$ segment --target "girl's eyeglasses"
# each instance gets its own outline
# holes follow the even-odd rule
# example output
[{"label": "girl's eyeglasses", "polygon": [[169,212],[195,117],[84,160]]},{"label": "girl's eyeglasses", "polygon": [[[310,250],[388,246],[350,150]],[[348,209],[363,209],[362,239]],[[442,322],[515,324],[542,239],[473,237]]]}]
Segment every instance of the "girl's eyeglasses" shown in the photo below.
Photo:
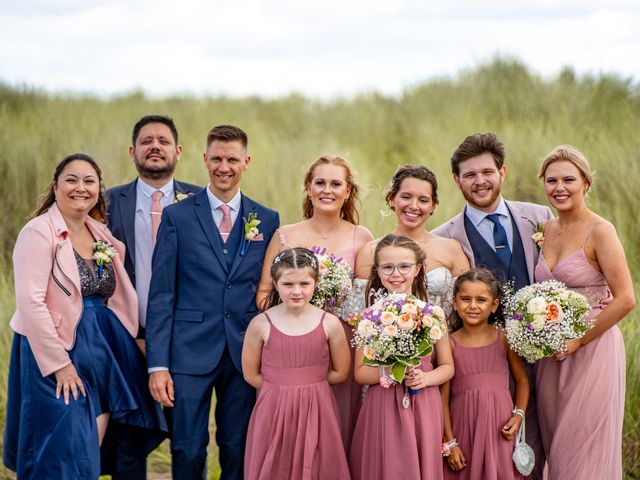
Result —
[{"label": "girl's eyeglasses", "polygon": [[400,275],[406,275],[410,273],[415,263],[404,263],[394,264],[388,263],[386,264],[382,264],[378,266],[378,271],[387,276],[391,276],[397,270]]}]

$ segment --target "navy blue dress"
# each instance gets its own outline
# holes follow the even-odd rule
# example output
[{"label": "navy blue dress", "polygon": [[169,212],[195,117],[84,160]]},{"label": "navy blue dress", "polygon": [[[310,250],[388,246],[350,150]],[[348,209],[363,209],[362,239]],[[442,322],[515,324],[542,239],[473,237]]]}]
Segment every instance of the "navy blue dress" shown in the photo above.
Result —
[{"label": "navy blue dress", "polygon": [[[160,407],[150,396],[144,358],[133,339],[112,311],[107,306],[108,299],[115,291],[115,277],[111,264],[104,266],[101,279],[94,261],[81,258],[76,252],[84,309],[76,331],[76,341],[69,355],[85,387],[87,398],[80,393],[78,399],[65,406],[63,398],[55,398],[56,382],[55,375],[42,376],[26,337],[15,334],[11,354],[8,387],[7,418],[3,450],[3,459],[6,466],[15,471],[19,479],[94,480],[101,474],[112,474],[126,471],[140,461],[167,437],[167,425]],[[101,449],[99,445],[96,417],[104,413],[112,414]]]}]

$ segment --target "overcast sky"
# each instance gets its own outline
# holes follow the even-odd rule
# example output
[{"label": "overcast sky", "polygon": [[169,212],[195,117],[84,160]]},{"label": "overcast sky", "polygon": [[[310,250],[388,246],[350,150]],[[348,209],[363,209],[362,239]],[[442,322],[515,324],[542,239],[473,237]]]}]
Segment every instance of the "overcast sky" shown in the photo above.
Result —
[{"label": "overcast sky", "polygon": [[435,76],[452,75],[493,58],[496,54],[514,56],[542,75],[552,75],[568,64],[578,72],[614,72],[640,81],[640,2],[636,0],[525,0],[521,1],[427,0],[271,0],[267,1],[165,0],[0,0],[0,81],[13,85],[35,86],[51,91],[89,92],[108,95],[140,88],[154,95],[178,93],[276,96],[295,91],[323,99],[372,89],[391,94]]}]

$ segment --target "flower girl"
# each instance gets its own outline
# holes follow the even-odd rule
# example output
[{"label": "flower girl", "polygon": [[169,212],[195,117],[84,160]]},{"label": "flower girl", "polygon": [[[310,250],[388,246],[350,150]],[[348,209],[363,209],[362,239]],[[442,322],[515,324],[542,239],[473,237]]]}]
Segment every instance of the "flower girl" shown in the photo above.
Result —
[{"label": "flower girl", "polygon": [[[437,355],[437,367],[433,367],[430,354],[422,359],[420,365],[407,370],[403,383],[394,383],[387,368],[365,365],[362,348],[356,352],[355,377],[359,383],[370,386],[364,400],[354,433],[349,461],[352,478],[356,480],[409,479],[436,480],[442,478],[441,442],[443,426],[442,407],[438,386],[451,378],[454,372],[452,356],[446,329],[442,328],[434,349]],[[367,291],[378,290],[391,294],[415,295],[419,300],[426,301],[426,289],[424,281],[424,269],[425,255],[422,249],[409,238],[390,234],[381,239],[375,249],[373,266]]]},{"label": "flower girl", "polygon": [[252,320],[247,329],[242,354],[242,366],[246,381],[260,391],[249,424],[245,457],[245,479],[297,478],[302,479],[349,479],[349,472],[337,418],[336,404],[329,385],[344,381],[348,376],[351,358],[342,324],[336,317],[310,304],[319,277],[318,261],[313,252],[305,248],[293,248],[282,251],[275,257],[271,269],[274,285],[263,312]]},{"label": "flower girl", "polygon": [[[446,456],[449,469],[445,467],[445,478],[478,480],[487,479],[513,480],[522,478],[515,469],[512,460],[514,440],[525,414],[529,393],[529,385],[521,358],[508,347],[503,330],[497,329],[489,322],[498,307],[500,287],[498,281],[488,269],[475,268],[459,276],[454,286],[453,295],[452,333],[450,339],[456,369],[454,378],[442,387],[445,429],[443,452]],[[509,388],[509,373],[510,369],[515,381],[515,408]]]}]

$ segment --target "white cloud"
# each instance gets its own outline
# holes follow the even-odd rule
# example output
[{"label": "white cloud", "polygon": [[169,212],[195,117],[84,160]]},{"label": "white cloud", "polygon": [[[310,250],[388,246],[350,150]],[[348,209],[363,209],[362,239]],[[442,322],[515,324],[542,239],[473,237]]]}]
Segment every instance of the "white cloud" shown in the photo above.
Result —
[{"label": "white cloud", "polygon": [[596,0],[558,2],[549,0],[516,2],[496,1],[474,3],[458,0],[447,2],[356,0],[333,1],[247,0],[220,4],[198,0],[142,0],[131,4],[124,1],[62,0],[55,3],[38,0],[23,0],[20,4],[0,6],[0,80],[43,87],[50,90],[72,90],[111,94],[140,87],[156,95],[174,92],[281,95],[293,90],[322,97],[374,89],[397,94],[403,87],[436,75],[451,74],[492,57],[496,52],[516,56],[541,73],[551,75],[567,64],[579,71],[612,71],[639,79],[640,7],[630,1],[612,0],[604,7]]}]

